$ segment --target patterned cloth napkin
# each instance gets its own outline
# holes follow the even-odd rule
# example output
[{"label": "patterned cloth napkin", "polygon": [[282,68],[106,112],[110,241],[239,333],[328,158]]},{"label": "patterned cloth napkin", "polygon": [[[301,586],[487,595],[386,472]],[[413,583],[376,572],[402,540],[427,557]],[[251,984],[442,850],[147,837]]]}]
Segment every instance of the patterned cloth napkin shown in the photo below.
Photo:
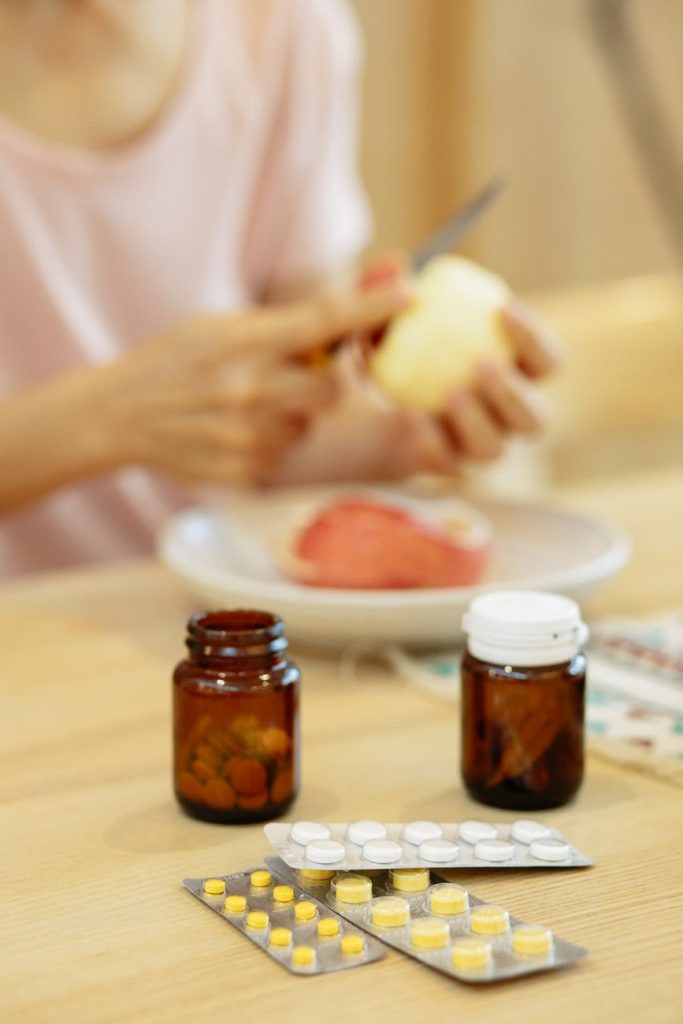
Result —
[{"label": "patterned cloth napkin", "polygon": [[[649,619],[611,619],[591,624],[586,714],[586,725],[589,747],[595,753],[633,768],[651,773],[683,787],[683,615],[682,611]],[[460,651],[426,655],[416,655],[391,646],[380,653],[406,682],[446,699],[459,700]]]}]

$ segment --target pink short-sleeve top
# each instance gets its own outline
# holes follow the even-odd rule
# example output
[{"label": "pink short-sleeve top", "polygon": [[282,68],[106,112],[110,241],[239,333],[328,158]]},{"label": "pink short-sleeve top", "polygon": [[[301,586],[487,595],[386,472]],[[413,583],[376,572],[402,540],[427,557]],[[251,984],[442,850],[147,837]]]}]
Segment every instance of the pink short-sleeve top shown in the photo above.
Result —
[{"label": "pink short-sleeve top", "polygon": [[[201,311],[226,311],[256,302],[267,290],[332,273],[357,256],[369,234],[369,214],[356,172],[356,83],[360,44],[356,26],[345,0],[197,0],[197,42],[172,102],[151,129],[133,144],[105,154],[80,151],[41,141],[0,118],[0,398],[85,362],[105,362],[183,318]],[[165,518],[191,500],[191,492],[142,470],[131,468],[69,487],[0,520],[0,575],[134,556],[151,551],[154,532]],[[254,32],[254,9],[265,15],[266,31]]]}]

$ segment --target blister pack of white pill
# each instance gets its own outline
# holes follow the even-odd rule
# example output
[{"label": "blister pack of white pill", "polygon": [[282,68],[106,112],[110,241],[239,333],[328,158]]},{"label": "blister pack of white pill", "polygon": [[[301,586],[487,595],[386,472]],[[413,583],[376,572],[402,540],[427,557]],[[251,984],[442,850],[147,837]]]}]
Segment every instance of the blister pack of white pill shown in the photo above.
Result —
[{"label": "blister pack of white pill", "polygon": [[308,821],[289,823],[271,822],[264,826],[265,835],[281,859],[291,868],[318,868],[330,865],[338,871],[351,871],[376,868],[381,866],[406,868],[419,866],[475,869],[480,868],[571,868],[591,865],[592,861],[578,850],[558,831],[536,820],[519,819],[510,824],[492,824],[476,820],[448,823],[417,821],[406,823],[384,823],[370,820],[330,824]]},{"label": "blister pack of white pill", "polygon": [[297,884],[348,921],[390,946],[449,976],[471,983],[489,983],[568,966],[586,954],[587,950],[557,937],[545,926],[527,924],[512,916],[505,908],[482,901],[458,884],[441,881],[426,868],[334,874],[331,870],[313,869],[293,870],[276,858],[267,858],[272,873],[293,884]]},{"label": "blister pack of white pill", "polygon": [[182,881],[186,889],[241,932],[277,962],[293,973],[301,975],[314,975],[347,969],[382,959],[386,950],[380,943],[295,883],[281,882],[266,868],[258,867],[246,871],[208,878],[187,878]]}]

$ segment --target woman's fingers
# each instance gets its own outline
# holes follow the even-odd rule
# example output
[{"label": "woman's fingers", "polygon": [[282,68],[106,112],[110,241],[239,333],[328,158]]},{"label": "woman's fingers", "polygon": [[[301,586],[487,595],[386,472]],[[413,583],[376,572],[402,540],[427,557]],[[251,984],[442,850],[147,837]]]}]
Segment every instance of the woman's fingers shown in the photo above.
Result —
[{"label": "woman's fingers", "polygon": [[405,454],[405,472],[427,472],[452,475],[458,471],[463,453],[458,445],[454,445],[454,439],[451,430],[443,427],[443,423],[426,413],[405,413],[406,430],[410,440],[403,447]]},{"label": "woman's fingers", "polygon": [[293,304],[285,308],[265,310],[255,322],[252,339],[244,337],[244,348],[251,344],[253,352],[261,352],[273,358],[302,355],[360,330],[370,330],[382,326],[411,301],[412,289],[406,279],[400,278],[390,283],[364,291],[357,288],[322,295],[310,300]]},{"label": "woman's fingers", "polygon": [[271,367],[261,385],[257,386],[254,393],[254,400],[264,407],[271,405],[276,413],[280,410],[313,414],[329,406],[334,402],[338,388],[338,383],[333,374],[326,372],[314,372],[287,367],[275,369]]},{"label": "woman's fingers", "polygon": [[195,453],[190,459],[175,455],[157,463],[156,467],[181,481],[188,482],[212,483],[236,486],[252,486],[259,483],[268,470],[263,471],[261,462],[247,459],[241,454],[206,452],[199,455]]},{"label": "woman's fingers", "polygon": [[529,377],[536,378],[549,374],[561,364],[562,350],[559,342],[554,333],[537,315],[518,299],[512,299],[500,313],[507,334],[515,350],[517,364]]},{"label": "woman's fingers", "polygon": [[385,255],[363,269],[359,279],[360,287],[365,290],[392,283],[405,276],[409,268],[409,259],[406,253],[402,251],[394,251]]},{"label": "woman's fingers", "polygon": [[477,383],[477,392],[485,404],[505,430],[528,434],[538,432],[548,420],[548,405],[536,388],[520,372],[491,363],[483,363],[479,369]]},{"label": "woman's fingers", "polygon": [[274,367],[271,363],[263,366],[247,364],[216,371],[204,388],[192,389],[184,382],[183,387],[149,395],[146,400],[148,419],[168,420],[177,417],[207,414],[218,415],[233,414],[240,411],[249,416],[252,411],[261,409],[272,416],[278,415],[280,409],[287,413],[293,410],[306,414],[320,411],[333,403],[337,395],[339,383],[335,375],[328,372],[313,372],[288,366]]},{"label": "woman's fingers", "polygon": [[236,451],[268,447],[278,447],[284,439],[299,435],[310,418],[298,409],[280,410],[274,415],[263,409],[255,410],[249,417],[228,413],[200,413],[189,416],[171,416],[161,419],[150,428],[150,435],[164,442],[175,441],[180,445],[204,446]]},{"label": "woman's fingers", "polygon": [[506,434],[513,432],[528,434],[537,432],[547,420],[547,406],[542,397],[523,375],[513,370],[486,363],[479,368],[476,385],[473,390],[465,389],[454,394],[449,401],[447,414],[443,419],[444,427],[454,449],[466,457],[481,461],[493,460],[502,453]]},{"label": "woman's fingers", "polygon": [[472,391],[462,390],[451,396],[448,405],[448,410],[443,419],[444,428],[454,448],[464,456],[483,461],[493,460],[501,454],[503,447],[503,431],[494,416]]}]

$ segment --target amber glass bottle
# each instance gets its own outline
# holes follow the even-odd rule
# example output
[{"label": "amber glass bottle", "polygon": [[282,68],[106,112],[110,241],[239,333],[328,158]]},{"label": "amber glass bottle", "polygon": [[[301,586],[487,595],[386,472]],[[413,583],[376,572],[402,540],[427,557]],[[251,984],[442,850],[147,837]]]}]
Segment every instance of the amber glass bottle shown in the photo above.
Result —
[{"label": "amber glass bottle", "polygon": [[173,678],[174,730],[174,781],[177,800],[186,812],[201,819],[229,824],[251,823],[276,818],[290,806],[298,792],[298,713],[300,674],[296,665],[286,657],[287,643],[283,621],[268,612],[245,610],[203,612],[189,619],[186,643],[190,655],[176,667]]},{"label": "amber glass bottle", "polygon": [[584,755],[584,702],[586,659],[580,648],[588,635],[575,602],[557,595],[521,591],[490,593],[475,599],[463,621],[469,644],[462,663],[461,734],[462,777],[470,796],[483,803],[508,809],[532,811],[564,804],[576,793],[583,779]]}]

